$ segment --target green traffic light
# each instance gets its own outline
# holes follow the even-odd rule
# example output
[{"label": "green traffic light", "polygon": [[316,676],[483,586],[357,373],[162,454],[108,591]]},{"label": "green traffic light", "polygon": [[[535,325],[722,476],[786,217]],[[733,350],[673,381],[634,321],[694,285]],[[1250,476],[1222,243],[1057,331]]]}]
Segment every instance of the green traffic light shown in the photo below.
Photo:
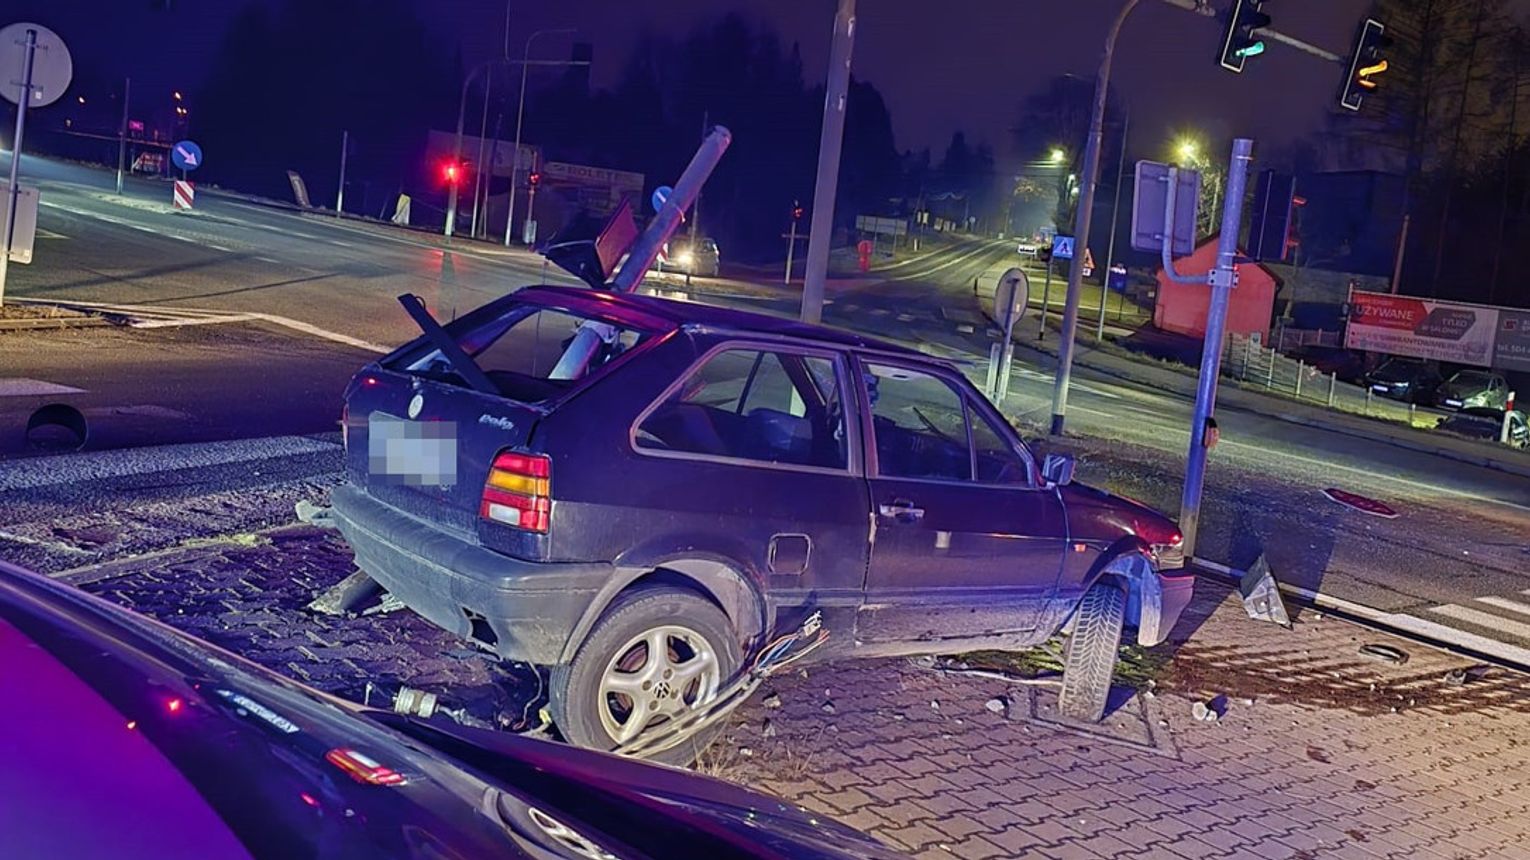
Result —
[{"label": "green traffic light", "polygon": [[1237,50],[1234,54],[1239,57],[1246,58],[1262,54],[1265,50],[1265,44],[1261,39]]}]

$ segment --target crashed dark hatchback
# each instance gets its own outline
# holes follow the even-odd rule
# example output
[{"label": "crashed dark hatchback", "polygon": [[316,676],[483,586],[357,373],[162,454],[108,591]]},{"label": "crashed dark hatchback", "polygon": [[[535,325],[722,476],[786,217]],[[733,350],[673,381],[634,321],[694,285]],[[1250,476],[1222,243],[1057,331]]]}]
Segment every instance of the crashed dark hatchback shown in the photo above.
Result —
[{"label": "crashed dark hatchback", "polygon": [[571,858],[811,858],[861,860],[902,856],[857,832],[756,792],[679,770],[493,731],[354,705],[288,680],[258,666],[70,586],[0,563],[0,695],[26,706],[8,709],[0,724],[8,745],[0,777],[0,855],[9,858],[114,858],[121,860],[192,858]]},{"label": "crashed dark hatchback", "polygon": [[[1038,463],[1007,422],[956,368],[922,354],[837,330],[720,308],[583,288],[527,287],[441,327],[410,296],[403,299],[427,334],[360,371],[344,394],[348,483],[333,492],[334,515],[362,570],[422,616],[509,659],[551,667],[551,715],[566,739],[608,750],[707,701],[782,634],[816,613],[830,636],[820,655],[903,655],[1033,647],[1067,627],[1061,706],[1074,717],[1097,720],[1103,713],[1124,626],[1145,646],[1163,641],[1191,596],[1175,523],[1140,505],[1072,482],[1068,457]],[[700,733],[678,756],[694,755],[707,738]]]}]

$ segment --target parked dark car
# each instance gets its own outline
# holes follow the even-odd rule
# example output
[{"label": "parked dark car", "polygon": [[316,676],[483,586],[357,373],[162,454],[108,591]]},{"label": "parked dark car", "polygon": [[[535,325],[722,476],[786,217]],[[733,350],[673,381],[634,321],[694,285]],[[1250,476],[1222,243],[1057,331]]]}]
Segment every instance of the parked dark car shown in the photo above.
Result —
[{"label": "parked dark car", "polygon": [[1507,407],[1509,385],[1503,376],[1488,371],[1474,370],[1461,370],[1439,387],[1435,405],[1448,409],[1459,409],[1477,407],[1502,409]]},{"label": "parked dark car", "polygon": [[[1464,436],[1496,442],[1500,441],[1506,410],[1489,407],[1468,407],[1439,420],[1437,429]],[[1525,414],[1518,410],[1508,413],[1509,428],[1508,445],[1520,450],[1530,446],[1530,433]]]},{"label": "parked dark car", "polygon": [[0,693],[9,704],[0,720],[6,751],[0,770],[0,854],[7,858],[115,858],[121,860],[192,858],[611,858],[884,858],[898,856],[866,836],[737,786],[662,766],[527,738],[358,706],[297,684],[226,652],[61,583],[0,563]]},{"label": "parked dark car", "polygon": [[1420,359],[1393,357],[1366,376],[1366,383],[1374,394],[1419,405],[1430,405],[1434,403],[1436,391],[1443,379],[1435,363]]},{"label": "parked dark car", "polygon": [[1314,369],[1318,375],[1325,376],[1335,375],[1339,380],[1349,382],[1360,382],[1364,374],[1364,361],[1358,353],[1340,347],[1314,344],[1307,344],[1294,348],[1286,353],[1288,357],[1297,360]]},{"label": "parked dark car", "polygon": [[[1182,537],[1172,521],[1138,504],[1071,482],[1071,459],[1038,463],[1002,416],[955,368],[923,354],[832,329],[720,308],[595,290],[528,286],[440,328],[409,296],[402,298],[427,334],[361,370],[346,391],[347,484],[332,492],[335,516],[362,569],[422,616],[509,659],[551,666],[551,712],[564,737],[580,745],[610,749],[706,700],[764,646],[808,614],[821,611],[830,654],[896,655],[1035,646],[1070,624],[1061,702],[1066,713],[1093,720],[1102,716],[1123,625],[1145,646],[1163,641],[1190,597],[1192,577],[1183,573]],[[698,736],[674,755],[692,757],[708,737]]]},{"label": "parked dark car", "polygon": [[693,241],[688,235],[679,235],[667,242],[665,256],[655,262],[655,267],[664,271],[674,271],[702,277],[717,277],[720,271],[720,250],[715,240],[708,237],[699,237]]}]

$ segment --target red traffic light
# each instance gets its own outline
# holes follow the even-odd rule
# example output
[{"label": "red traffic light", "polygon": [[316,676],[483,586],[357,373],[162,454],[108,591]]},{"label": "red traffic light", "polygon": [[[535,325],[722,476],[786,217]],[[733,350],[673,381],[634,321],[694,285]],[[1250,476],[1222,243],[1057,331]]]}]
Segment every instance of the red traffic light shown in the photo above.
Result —
[{"label": "red traffic light", "polygon": [[530,186],[535,187],[539,185],[542,178],[540,172],[533,172],[528,175],[528,183]]},{"label": "red traffic light", "polygon": [[459,163],[450,161],[442,164],[442,177],[444,181],[450,184],[455,184],[460,181],[462,173],[462,168]]}]

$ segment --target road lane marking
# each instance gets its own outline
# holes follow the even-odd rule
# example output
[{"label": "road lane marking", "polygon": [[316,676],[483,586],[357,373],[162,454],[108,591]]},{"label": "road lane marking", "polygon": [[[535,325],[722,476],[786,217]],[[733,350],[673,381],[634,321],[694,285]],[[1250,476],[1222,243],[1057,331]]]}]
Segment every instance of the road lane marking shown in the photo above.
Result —
[{"label": "road lane marking", "polygon": [[1475,598],[1479,602],[1491,606],[1524,615],[1530,616],[1530,605],[1498,597],[1488,596]]},{"label": "road lane marking", "polygon": [[1530,625],[1456,604],[1450,604],[1430,608],[1430,612],[1446,616],[1476,626],[1490,629],[1522,639],[1530,639]]},{"label": "road lane marking", "polygon": [[56,395],[85,393],[84,389],[39,380],[24,378],[0,378],[0,397],[10,397]]},{"label": "road lane marking", "polygon": [[1376,472],[1331,461],[1322,461],[1286,451],[1273,450],[1266,445],[1256,445],[1224,437],[1221,443],[1237,448],[1245,448],[1283,459],[1299,461],[1324,470],[1339,470],[1353,473],[1378,481],[1387,481],[1432,493],[1444,494],[1449,496],[1499,505],[1530,513],[1530,505],[1494,498],[1475,493]]},{"label": "road lane marking", "polygon": [[915,319],[914,315],[905,313],[897,315],[896,319],[900,322],[909,322]]}]

